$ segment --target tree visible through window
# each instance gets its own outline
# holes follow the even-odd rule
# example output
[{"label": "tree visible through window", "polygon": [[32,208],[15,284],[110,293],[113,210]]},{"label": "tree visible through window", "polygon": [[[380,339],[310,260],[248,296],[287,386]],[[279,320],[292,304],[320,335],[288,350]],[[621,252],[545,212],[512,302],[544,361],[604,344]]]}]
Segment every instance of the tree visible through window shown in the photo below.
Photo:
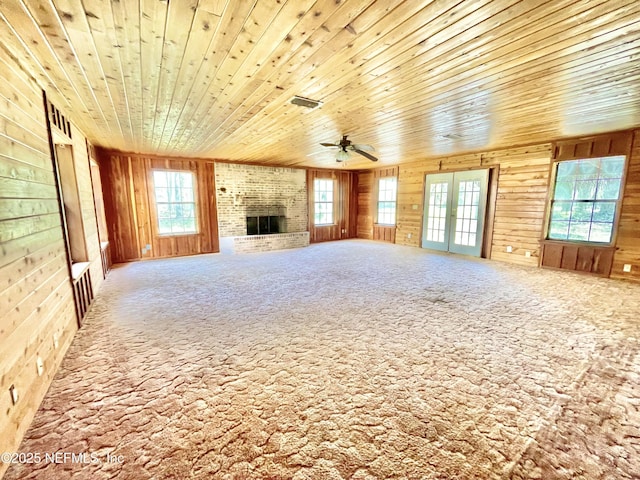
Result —
[{"label": "tree visible through window", "polygon": [[606,157],[557,162],[555,183],[551,208],[548,239],[561,240],[609,243],[612,239],[614,222],[619,201],[625,162],[625,156]]},{"label": "tree visible through window", "polygon": [[194,177],[193,173],[172,171],[157,170],[153,172],[154,188],[158,221],[158,234],[180,234],[197,233]]},{"label": "tree visible through window", "polygon": [[378,191],[377,214],[377,223],[385,225],[395,225],[396,217],[397,177],[394,177],[379,178]]},{"label": "tree visible through window", "polygon": [[314,184],[314,225],[329,225],[334,223],[333,216],[333,204],[334,182],[332,179],[315,179]]}]

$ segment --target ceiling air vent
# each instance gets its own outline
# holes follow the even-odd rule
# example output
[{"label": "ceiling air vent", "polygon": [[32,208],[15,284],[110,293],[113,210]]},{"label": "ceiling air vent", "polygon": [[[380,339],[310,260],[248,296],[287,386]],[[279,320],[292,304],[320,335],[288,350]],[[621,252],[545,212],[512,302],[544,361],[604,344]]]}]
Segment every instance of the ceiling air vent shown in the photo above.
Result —
[{"label": "ceiling air vent", "polygon": [[291,103],[295,105],[301,106],[306,108],[313,109],[320,107],[322,104],[322,102],[315,100],[310,99],[296,95],[291,99]]}]

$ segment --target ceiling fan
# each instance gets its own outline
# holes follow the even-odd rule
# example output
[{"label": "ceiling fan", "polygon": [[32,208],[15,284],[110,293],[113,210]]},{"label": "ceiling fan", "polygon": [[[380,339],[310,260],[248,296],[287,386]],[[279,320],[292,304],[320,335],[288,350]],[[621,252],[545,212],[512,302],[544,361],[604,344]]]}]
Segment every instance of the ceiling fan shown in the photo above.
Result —
[{"label": "ceiling fan", "polygon": [[347,135],[344,135],[340,141],[336,143],[320,143],[323,147],[339,148],[336,157],[336,162],[342,162],[349,159],[349,152],[353,151],[367,158],[372,161],[378,161],[378,158],[366,152],[369,151],[376,151],[373,146],[365,144],[355,144],[348,140]]}]

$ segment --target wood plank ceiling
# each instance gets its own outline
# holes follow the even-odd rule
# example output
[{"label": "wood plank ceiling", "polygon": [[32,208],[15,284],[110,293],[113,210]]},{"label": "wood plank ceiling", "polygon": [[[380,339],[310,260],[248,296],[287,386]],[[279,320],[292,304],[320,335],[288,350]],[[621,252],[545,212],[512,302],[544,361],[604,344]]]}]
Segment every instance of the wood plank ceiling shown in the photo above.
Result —
[{"label": "wood plank ceiling", "polygon": [[[409,162],[431,156],[543,142],[559,138],[640,126],[640,3],[636,0],[470,0],[466,1],[304,0],[3,0],[0,5],[0,46],[21,61],[64,112],[69,114],[94,144],[122,150],[165,155],[214,158],[270,164],[324,167],[335,167],[334,154],[318,144],[335,141],[347,133],[353,141],[375,145],[380,163],[352,158],[347,169]],[[311,111],[289,103],[294,94],[323,101],[322,107]]]}]

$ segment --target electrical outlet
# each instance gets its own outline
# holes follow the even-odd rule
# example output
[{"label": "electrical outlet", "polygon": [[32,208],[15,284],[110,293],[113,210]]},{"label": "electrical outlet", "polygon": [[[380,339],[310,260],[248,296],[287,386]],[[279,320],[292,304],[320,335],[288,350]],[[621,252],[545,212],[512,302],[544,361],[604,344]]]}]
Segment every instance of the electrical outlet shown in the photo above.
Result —
[{"label": "electrical outlet", "polygon": [[512,253],[513,251],[513,250],[512,246],[507,246],[506,248],[506,252],[508,253]]},{"label": "electrical outlet", "polygon": [[410,233],[408,233],[407,236],[408,239],[411,239],[412,238],[412,234]]},{"label": "electrical outlet", "polygon": [[151,246],[152,245],[148,244],[144,247],[149,251],[151,250]]},{"label": "electrical outlet", "polygon": [[413,204],[412,207],[413,210],[417,210],[418,209],[418,205],[417,204]]},{"label": "electrical outlet", "polygon": [[42,358],[38,356],[36,360],[36,364],[38,376],[42,376],[44,370],[44,366]]},{"label": "electrical outlet", "polygon": [[14,385],[11,385],[9,389],[13,405],[16,405],[19,399],[18,392]]},{"label": "electrical outlet", "polygon": [[623,267],[623,272],[627,273],[631,272],[632,268],[632,265],[630,264],[624,264]]},{"label": "electrical outlet", "polygon": [[531,252],[529,251],[525,251],[525,257],[529,258],[530,256],[531,258]]}]

